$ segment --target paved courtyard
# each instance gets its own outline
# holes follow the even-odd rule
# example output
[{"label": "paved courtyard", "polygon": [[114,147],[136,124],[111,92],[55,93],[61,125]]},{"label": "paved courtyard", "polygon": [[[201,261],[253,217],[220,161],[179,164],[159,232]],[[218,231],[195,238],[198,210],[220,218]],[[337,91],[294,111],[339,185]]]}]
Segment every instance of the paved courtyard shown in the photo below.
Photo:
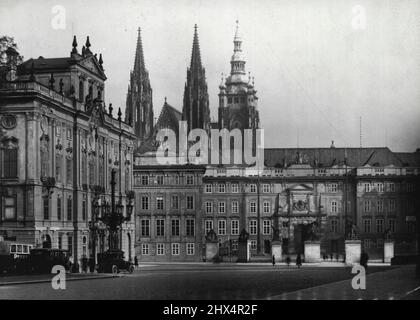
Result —
[{"label": "paved courtyard", "polygon": [[[265,264],[246,265],[226,264],[215,265],[211,264],[164,264],[162,265],[143,265],[132,274],[122,274],[115,278],[84,279],[79,281],[67,281],[66,290],[54,290],[48,280],[51,275],[46,275],[46,282],[25,284],[27,277],[19,284],[16,279],[12,282],[5,277],[0,278],[0,299],[161,299],[313,299],[390,299],[415,298],[420,282],[414,279],[414,266],[399,267],[373,266],[369,268],[367,278],[367,290],[353,290],[351,286],[351,268],[332,265],[327,267],[305,265],[299,269],[294,266],[289,267],[282,265],[273,266]],[[413,291],[411,295],[406,296],[409,291]]]}]

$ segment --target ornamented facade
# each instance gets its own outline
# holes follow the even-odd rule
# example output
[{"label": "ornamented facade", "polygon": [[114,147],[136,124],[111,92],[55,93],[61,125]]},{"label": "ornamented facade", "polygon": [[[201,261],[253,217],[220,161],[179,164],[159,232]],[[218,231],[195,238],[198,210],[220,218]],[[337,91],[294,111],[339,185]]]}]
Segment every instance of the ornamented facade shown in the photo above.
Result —
[{"label": "ornamented facade", "polygon": [[[89,36],[80,54],[77,49],[77,42],[75,37],[70,57],[30,59],[18,66],[16,75],[9,81],[2,83],[0,89],[0,121],[3,134],[0,143],[1,166],[0,171],[1,206],[0,232],[5,238],[44,247],[68,249],[74,262],[80,262],[80,258],[92,256],[94,244],[97,253],[106,250],[108,246],[107,232],[104,225],[98,226],[98,232],[93,233],[90,227],[94,216],[93,203],[99,199],[109,202],[111,169],[115,169],[117,173],[117,193],[124,205],[127,200],[127,195],[132,188],[132,166],[135,137],[132,127],[121,119],[121,109],[116,116],[110,105],[107,111],[104,102],[106,77],[104,72],[102,55],[93,54],[90,49]],[[119,240],[127,259],[134,256],[134,221],[128,221],[121,227]]]}]

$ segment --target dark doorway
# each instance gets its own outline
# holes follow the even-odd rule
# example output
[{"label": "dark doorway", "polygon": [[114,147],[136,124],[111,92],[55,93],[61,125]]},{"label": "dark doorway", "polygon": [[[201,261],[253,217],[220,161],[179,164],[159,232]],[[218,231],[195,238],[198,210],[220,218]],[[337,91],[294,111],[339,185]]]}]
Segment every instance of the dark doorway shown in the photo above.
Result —
[{"label": "dark doorway", "polygon": [[43,242],[43,248],[51,248],[51,237],[48,235],[46,235]]},{"label": "dark doorway", "polygon": [[294,226],[294,241],[295,253],[300,254],[304,254],[304,242],[309,239],[307,239],[308,230],[310,225],[306,224],[299,224]]},{"label": "dark doorway", "polygon": [[271,252],[271,244],[270,240],[264,240],[264,253],[266,254],[270,254]]}]

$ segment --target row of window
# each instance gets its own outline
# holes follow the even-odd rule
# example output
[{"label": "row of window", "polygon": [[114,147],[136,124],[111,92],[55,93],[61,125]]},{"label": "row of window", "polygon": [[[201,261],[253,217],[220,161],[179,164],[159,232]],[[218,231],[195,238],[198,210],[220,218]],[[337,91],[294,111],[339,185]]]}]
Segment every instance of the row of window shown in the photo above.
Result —
[{"label": "row of window", "polygon": [[[207,193],[212,193],[217,191],[219,193],[225,193],[227,192],[227,188],[226,184],[222,183],[219,183],[218,185],[217,183],[217,187],[212,184],[205,184],[204,188],[204,192]],[[230,192],[233,193],[239,193],[239,184],[237,183],[231,183],[230,186]],[[270,184],[262,184],[262,189],[260,190],[264,193],[269,193],[271,192],[271,188]],[[256,193],[257,191],[257,185],[255,184],[250,184],[249,187],[249,192],[252,193]]]},{"label": "row of window", "polygon": [[[223,219],[217,220],[217,231],[216,229],[218,235],[227,235],[227,221]],[[250,235],[257,235],[258,225],[257,220],[253,219],[249,221],[248,230]],[[271,235],[271,221],[264,219],[262,222],[262,235]],[[231,227],[230,232],[231,235],[239,235],[240,227],[239,220],[233,219],[230,226]],[[214,230],[214,220],[205,220],[205,234],[207,234],[210,230]]]},{"label": "row of window", "polygon": [[[175,256],[180,255],[180,243],[171,243],[171,255]],[[151,244],[145,243],[144,242],[141,246],[141,254],[144,255],[150,255]],[[194,255],[195,253],[195,243],[186,243],[186,254],[189,255]],[[165,255],[165,244],[161,243],[157,243],[156,246],[156,255]]]},{"label": "row of window", "polygon": [[[366,182],[360,185],[362,186],[364,192],[370,192],[374,191],[379,192],[395,192],[396,190],[396,184],[392,182],[386,183],[381,182],[373,183]],[[413,192],[414,190],[414,184],[409,182],[410,183],[401,184],[401,186],[405,186],[402,189],[408,192]]]},{"label": "row of window", "polygon": [[[140,219],[140,237],[151,237],[151,224],[150,219]],[[195,219],[185,219],[185,236],[195,236]],[[156,236],[160,237],[165,236],[166,231],[165,230],[165,219],[157,219],[156,221],[155,232]],[[172,219],[170,225],[171,236],[180,236],[180,219]]]},{"label": "row of window", "polygon": [[[384,219],[375,219],[375,225],[373,230],[373,220],[371,219],[363,219],[363,229],[365,233],[384,233],[385,231],[385,223]],[[388,224],[387,228],[390,232],[395,233],[396,231],[396,226],[397,224],[396,219],[388,219]],[[415,232],[416,223],[408,222],[406,224],[407,230],[408,232],[413,233]]]},{"label": "row of window", "polygon": [[[43,216],[44,220],[49,220],[53,217],[51,217],[50,202],[50,198],[48,197],[43,197]],[[66,212],[66,217],[68,221],[71,221],[73,217],[73,202],[72,197],[69,197],[65,200],[67,201]],[[61,221],[64,217],[63,216],[63,200],[61,197],[57,197],[56,212],[57,216],[57,220]],[[82,221],[86,221],[87,219],[87,202],[84,198],[82,201]]]},{"label": "row of window", "polygon": [[[179,210],[180,208],[180,197],[177,195],[172,195],[171,198],[170,208],[175,210]],[[165,205],[164,196],[156,196],[155,202],[155,206],[156,210],[165,210]],[[150,197],[148,196],[141,196],[141,200],[140,205],[141,210],[150,210]],[[195,206],[195,200],[193,195],[187,195],[186,198],[186,209],[189,210],[194,210]]]},{"label": "row of window", "polygon": [[[209,214],[213,213],[214,206],[212,201],[206,201],[204,204],[204,208],[206,213]],[[224,201],[219,201],[217,207],[217,212],[220,214],[225,214],[226,212],[226,202]],[[239,212],[239,202],[235,200],[236,201],[231,201],[231,206],[230,206],[232,215],[233,214],[238,214]],[[269,214],[271,211],[271,205],[269,201],[264,201],[262,205],[263,213]],[[257,202],[255,201],[250,201],[249,206],[249,212],[252,213],[257,213]]]},{"label": "row of window", "polygon": [[151,177],[147,175],[135,175],[134,178],[134,184],[137,186],[145,186],[154,184],[159,185],[171,184],[175,185],[179,185],[183,183],[183,182],[187,185],[194,185],[194,175],[187,175],[184,177],[182,177],[178,175],[168,176],[160,175],[156,175],[154,180],[152,181]]}]

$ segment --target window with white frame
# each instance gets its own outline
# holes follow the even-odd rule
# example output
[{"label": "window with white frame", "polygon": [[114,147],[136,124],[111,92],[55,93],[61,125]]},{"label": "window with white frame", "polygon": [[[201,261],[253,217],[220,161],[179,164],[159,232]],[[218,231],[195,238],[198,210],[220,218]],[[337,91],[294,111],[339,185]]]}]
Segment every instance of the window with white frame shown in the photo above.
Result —
[{"label": "window with white frame", "polygon": [[382,183],[376,183],[376,186],[377,192],[383,192],[384,190],[384,184]]},{"label": "window with white frame", "polygon": [[205,220],[205,235],[206,235],[211,231],[209,230],[213,230],[213,220]]},{"label": "window with white frame", "polygon": [[142,196],[141,199],[141,209],[144,210],[149,210],[149,197],[147,196]]},{"label": "window with white frame", "polygon": [[384,206],[383,201],[384,200],[381,199],[377,200],[377,212],[382,213],[384,210]]},{"label": "window with white frame", "polygon": [[231,192],[234,193],[238,193],[239,191],[239,187],[238,183],[232,183],[231,186]]},{"label": "window with white frame", "polygon": [[209,214],[213,212],[213,203],[210,201],[206,201],[205,204],[205,212]]},{"label": "window with white frame", "polygon": [[371,190],[371,184],[369,183],[364,183],[364,192],[370,192]]},{"label": "window with white frame", "polygon": [[235,220],[237,219],[231,221],[231,234],[234,235],[239,235],[239,220]]},{"label": "window with white frame", "polygon": [[271,221],[269,220],[263,220],[263,235],[269,235],[271,232]]},{"label": "window with white frame", "polygon": [[336,201],[331,201],[331,212],[333,213],[337,213],[338,211],[338,202]]},{"label": "window with white frame", "polygon": [[218,223],[218,234],[221,235],[226,235],[226,220],[219,220]]},{"label": "window with white frame", "polygon": [[328,184],[327,188],[328,192],[335,193],[338,191],[338,184],[336,183],[332,183]]},{"label": "window with white frame", "polygon": [[150,235],[150,220],[148,219],[142,219],[141,222],[141,237],[149,237]]},{"label": "window with white frame", "polygon": [[256,250],[257,248],[257,241],[255,240],[251,240],[250,242],[251,246],[251,250]]},{"label": "window with white frame", "polygon": [[266,201],[263,203],[263,212],[266,213],[270,213],[270,202]]},{"label": "window with white frame", "polygon": [[250,184],[250,192],[252,193],[256,193],[257,192],[257,188],[256,184]]},{"label": "window with white frame", "polygon": [[157,246],[157,255],[163,255],[165,254],[164,245],[163,243],[158,243]]},{"label": "window with white frame", "polygon": [[190,237],[195,235],[195,219],[186,219],[186,236],[188,236]]},{"label": "window with white frame", "polygon": [[222,183],[218,184],[218,192],[221,193],[225,193],[226,187],[226,185]]},{"label": "window with white frame", "polygon": [[171,246],[171,251],[172,255],[179,255],[179,247],[180,249],[179,245],[180,247],[179,243],[172,243]]},{"label": "window with white frame", "polygon": [[257,233],[257,220],[250,220],[249,223],[249,231],[250,235],[256,235]]},{"label": "window with white frame", "polygon": [[141,249],[142,256],[143,255],[149,255],[149,244],[147,244],[143,243]]},{"label": "window with white frame", "polygon": [[333,233],[337,233],[338,231],[338,220],[336,219],[331,219],[330,222],[330,231]]},{"label": "window with white frame", "polygon": [[156,209],[159,210],[163,210],[164,208],[164,203],[163,196],[157,196],[156,199]]},{"label": "window with white frame", "polygon": [[187,175],[186,178],[186,184],[189,185],[193,185],[194,183],[194,176],[192,175]]},{"label": "window with white frame", "polygon": [[162,175],[157,175],[156,177],[156,181],[158,185],[163,185],[164,183],[164,176]]},{"label": "window with white frame", "polygon": [[371,210],[371,201],[369,200],[365,200],[364,203],[364,212],[370,212]]},{"label": "window with white frame", "polygon": [[232,214],[237,214],[239,212],[239,208],[238,201],[232,201],[231,204],[231,210]]},{"label": "window with white frame", "polygon": [[205,187],[205,192],[208,193],[212,193],[212,184],[206,184]]},{"label": "window with white frame", "polygon": [[224,202],[219,202],[219,212],[220,214],[224,214],[226,211],[225,212],[226,207],[226,203]]},{"label": "window with white frame", "polygon": [[194,197],[192,195],[188,195],[186,198],[187,204],[187,210],[193,210],[194,208]]},{"label": "window with white frame", "polygon": [[171,205],[172,209],[177,210],[179,209],[179,196],[177,195],[172,195],[171,200]]},{"label": "window with white frame", "polygon": [[187,250],[187,255],[194,255],[195,253],[195,244],[193,243],[187,243],[186,247],[187,245],[186,252]]},{"label": "window with white frame", "polygon": [[178,219],[172,219],[171,222],[171,235],[174,236],[179,236],[180,234],[180,220]]},{"label": "window with white frame", "polygon": [[3,220],[15,220],[17,216],[16,211],[17,213],[16,206],[16,196],[12,196],[14,197],[3,197]]},{"label": "window with white frame", "polygon": [[250,213],[256,213],[257,205],[255,201],[251,201],[250,204]]},{"label": "window with white frame", "polygon": [[165,220],[163,219],[157,219],[156,222],[156,236],[164,236],[165,234],[165,229],[164,224]]},{"label": "window with white frame", "polygon": [[270,185],[268,184],[263,184],[263,193],[269,193],[270,191]]},{"label": "window with white frame", "polygon": [[142,175],[141,178],[141,184],[144,185],[149,185],[149,176],[145,175]]}]

